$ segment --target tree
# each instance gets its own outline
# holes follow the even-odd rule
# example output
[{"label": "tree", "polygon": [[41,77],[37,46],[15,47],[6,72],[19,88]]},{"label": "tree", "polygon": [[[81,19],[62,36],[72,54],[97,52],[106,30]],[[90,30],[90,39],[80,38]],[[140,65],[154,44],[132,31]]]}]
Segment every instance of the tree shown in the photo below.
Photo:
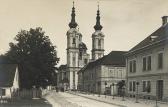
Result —
[{"label": "tree", "polygon": [[55,66],[58,63],[59,59],[57,56],[56,48],[51,42],[48,36],[45,36],[45,32],[41,29],[43,28],[37,27],[39,28],[33,29],[32,28],[28,31],[24,30],[22,30],[18,33],[14,39],[17,42],[15,43],[9,43],[10,48],[6,55],[12,62],[17,63],[19,67],[20,79],[20,84],[21,88],[32,88],[32,86],[37,86],[37,87],[41,86],[44,87],[47,85],[52,83],[52,74],[55,70]]}]

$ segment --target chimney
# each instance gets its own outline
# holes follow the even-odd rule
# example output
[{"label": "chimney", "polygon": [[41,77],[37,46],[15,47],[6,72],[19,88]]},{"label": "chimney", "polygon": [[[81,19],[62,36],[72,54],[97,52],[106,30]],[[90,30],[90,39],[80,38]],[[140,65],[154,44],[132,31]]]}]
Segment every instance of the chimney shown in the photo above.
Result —
[{"label": "chimney", "polygon": [[165,26],[163,25],[167,24],[167,20],[168,16],[163,16],[162,19],[162,25]]}]

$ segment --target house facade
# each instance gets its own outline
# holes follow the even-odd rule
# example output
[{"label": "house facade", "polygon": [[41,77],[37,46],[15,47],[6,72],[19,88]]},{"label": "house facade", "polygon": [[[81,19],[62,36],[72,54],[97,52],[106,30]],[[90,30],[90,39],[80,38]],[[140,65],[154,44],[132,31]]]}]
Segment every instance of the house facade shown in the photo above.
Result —
[{"label": "house facade", "polygon": [[57,87],[62,91],[68,90],[69,89],[68,85],[69,87],[69,79],[67,77],[67,65],[60,65],[59,69],[58,67],[57,80]]},{"label": "house facade", "polygon": [[[121,51],[112,51],[112,52],[105,56],[87,64],[84,68],[79,71],[78,74],[80,78],[78,83],[79,89],[79,90],[92,93],[105,94],[103,93],[112,94],[118,94],[119,88],[117,85],[119,82],[127,80],[126,79],[126,73],[125,62],[125,58],[124,56],[125,52]],[[112,84],[115,84],[114,88],[113,86],[112,88]]]},{"label": "house facade", "polygon": [[17,91],[19,88],[19,77],[18,66],[15,64],[0,64],[0,97],[5,98],[11,98],[13,94],[13,92]]},{"label": "house facade", "polygon": [[141,42],[134,47],[126,54],[127,58],[126,57],[127,67],[127,88],[128,96],[133,97],[138,97],[148,99],[167,100],[168,98],[168,49],[168,31],[167,16],[163,16],[162,19],[162,26],[146,38]]}]

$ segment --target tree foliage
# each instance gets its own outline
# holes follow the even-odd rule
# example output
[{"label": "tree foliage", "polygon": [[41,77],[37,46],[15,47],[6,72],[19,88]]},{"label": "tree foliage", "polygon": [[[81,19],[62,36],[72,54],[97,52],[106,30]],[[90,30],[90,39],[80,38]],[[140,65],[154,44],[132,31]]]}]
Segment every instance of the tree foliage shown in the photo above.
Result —
[{"label": "tree foliage", "polygon": [[18,33],[14,39],[17,42],[15,43],[10,43],[10,49],[7,53],[8,58],[19,65],[20,77],[20,84],[21,88],[32,88],[32,86],[40,86],[44,87],[49,84],[52,83],[52,76],[55,70],[55,65],[58,63],[59,59],[57,56],[56,48],[51,42],[48,36],[45,36],[45,32],[41,29],[43,28],[37,27],[39,28],[33,29],[32,28],[28,31],[24,30],[22,30]]}]

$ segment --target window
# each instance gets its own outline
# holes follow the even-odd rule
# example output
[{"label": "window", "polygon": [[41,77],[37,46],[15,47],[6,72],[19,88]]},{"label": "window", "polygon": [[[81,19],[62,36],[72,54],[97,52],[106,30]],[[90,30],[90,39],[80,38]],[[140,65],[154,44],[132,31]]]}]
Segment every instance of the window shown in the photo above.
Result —
[{"label": "window", "polygon": [[146,71],[146,57],[144,57],[143,60],[143,71]]},{"label": "window", "polygon": [[132,60],[134,61],[130,61],[129,64],[129,71],[132,72],[136,72],[136,60]]},{"label": "window", "polygon": [[163,68],[163,53],[159,53],[158,56],[158,68],[161,69]]},{"label": "window", "polygon": [[132,71],[132,61],[130,61],[129,64],[129,69],[131,73]]},{"label": "window", "polygon": [[133,72],[136,72],[136,61],[134,59],[133,64]]},{"label": "window", "polygon": [[151,92],[151,82],[149,81],[147,81],[147,88],[146,86],[147,90],[148,93]]},{"label": "window", "polygon": [[1,91],[0,95],[3,96],[7,95],[6,94],[6,90],[4,89],[0,89]]},{"label": "window", "polygon": [[143,81],[143,92],[149,92],[147,93],[151,92],[151,82],[149,81]]},{"label": "window", "polygon": [[98,39],[98,47],[100,50],[101,46],[101,39]]},{"label": "window", "polygon": [[136,81],[133,81],[129,82],[129,91],[135,92],[136,90]]},{"label": "window", "polygon": [[74,37],[73,40],[72,44],[76,44],[76,39]]},{"label": "window", "polygon": [[147,63],[148,61],[147,69],[150,70],[151,70],[151,56],[148,56],[147,60],[148,59]]},{"label": "window", "polygon": [[151,70],[151,56],[147,56],[149,57],[144,57],[143,60],[143,71]]},{"label": "window", "polygon": [[137,82],[133,81],[133,92],[135,92],[136,88],[136,83]]},{"label": "window", "polygon": [[132,91],[132,82],[129,82],[129,91]]},{"label": "window", "polygon": [[147,91],[146,90],[146,81],[143,81],[143,92]]},{"label": "window", "polygon": [[76,58],[77,57],[73,56],[73,66],[75,67],[76,66],[75,61],[76,63]]}]

